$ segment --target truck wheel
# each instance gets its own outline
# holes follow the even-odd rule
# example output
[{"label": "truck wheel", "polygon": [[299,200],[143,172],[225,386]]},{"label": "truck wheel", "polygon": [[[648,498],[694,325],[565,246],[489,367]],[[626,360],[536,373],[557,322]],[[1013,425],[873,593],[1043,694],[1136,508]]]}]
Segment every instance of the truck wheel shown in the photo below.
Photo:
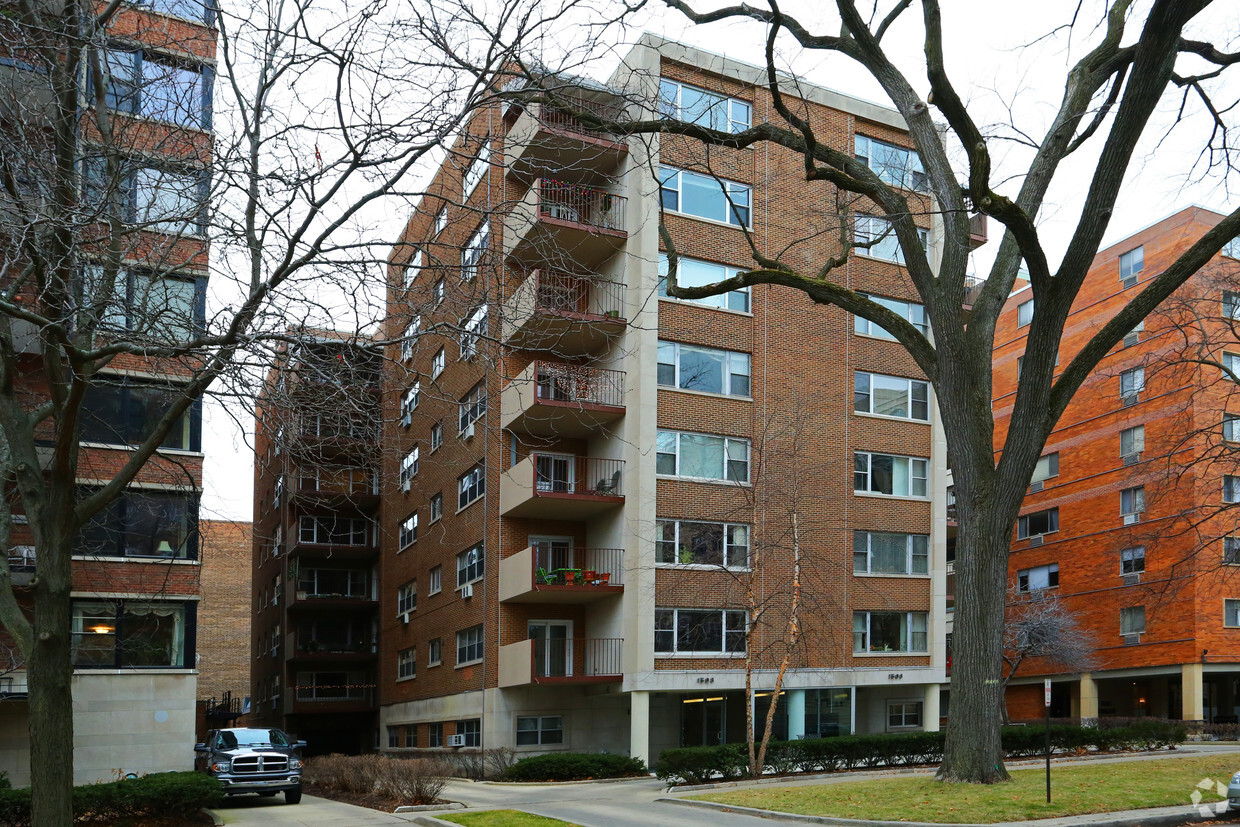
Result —
[{"label": "truck wheel", "polygon": [[286,804],[293,805],[297,804],[300,802],[302,795],[301,789],[289,789],[284,792]]}]

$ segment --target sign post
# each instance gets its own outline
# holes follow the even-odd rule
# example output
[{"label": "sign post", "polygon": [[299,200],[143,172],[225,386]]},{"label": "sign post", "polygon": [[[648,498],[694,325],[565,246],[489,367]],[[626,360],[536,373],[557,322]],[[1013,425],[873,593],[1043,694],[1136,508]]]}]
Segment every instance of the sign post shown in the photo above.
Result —
[{"label": "sign post", "polygon": [[1045,728],[1045,751],[1046,773],[1046,800],[1048,804],[1051,803],[1051,779],[1050,768],[1051,750],[1050,727],[1051,687],[1051,679],[1044,679],[1044,688]]}]

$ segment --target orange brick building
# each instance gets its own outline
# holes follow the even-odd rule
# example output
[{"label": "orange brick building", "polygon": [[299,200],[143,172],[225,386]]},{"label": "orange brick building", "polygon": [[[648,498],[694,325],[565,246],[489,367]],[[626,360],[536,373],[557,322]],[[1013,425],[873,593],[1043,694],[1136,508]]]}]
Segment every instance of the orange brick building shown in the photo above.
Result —
[{"label": "orange brick building", "polygon": [[[1053,588],[1090,637],[1099,664],[1090,674],[1060,674],[1042,658],[1023,664],[1008,691],[1009,712],[1014,720],[1042,716],[1042,677],[1053,677],[1052,715],[1065,717],[1132,716],[1235,722],[1240,709],[1240,588],[1232,573],[1240,558],[1234,547],[1235,518],[1226,508],[1240,496],[1232,452],[1240,436],[1229,423],[1240,411],[1235,387],[1221,368],[1240,348],[1232,322],[1240,312],[1235,285],[1240,268],[1231,245],[1109,353],[1075,396],[1047,442],[1013,541],[1009,575],[1020,599]],[[1059,361],[1063,366],[1137,291],[1222,218],[1207,210],[1189,207],[1099,252],[1067,321]],[[998,323],[994,360],[996,441],[1005,438],[1031,305],[1028,285],[1013,292]]]},{"label": "orange brick building", "polygon": [[250,698],[252,578],[252,523],[206,519],[198,521],[202,548],[201,603],[198,620],[198,697],[201,715],[198,726],[199,742],[207,729],[231,725],[245,715],[245,701]]},{"label": "orange brick building", "polygon": [[[805,184],[802,158],[776,147],[710,150],[715,179],[705,172],[702,150],[681,139],[627,140],[592,129],[546,104],[494,106],[475,115],[404,231],[389,273],[390,347],[384,376],[383,489],[378,684],[383,749],[515,746],[519,751],[610,750],[652,759],[664,748],[745,739],[745,653],[754,661],[759,715],[768,703],[791,593],[792,517],[796,514],[801,549],[804,640],[793,656],[777,721],[778,737],[937,728],[945,662],[945,450],[931,392],[909,357],[884,331],[790,290],[763,286],[697,302],[660,296],[659,202],[681,257],[681,283],[709,283],[753,261],[741,226],[749,227],[758,246],[811,269],[838,249],[840,214],[827,184]],[[649,35],[626,57],[609,87],[570,83],[579,107],[609,116],[632,95],[681,118],[713,118],[739,129],[775,116],[761,70]],[[845,152],[917,165],[895,112],[818,87],[799,86],[818,130]],[[922,310],[893,249],[878,244],[853,256],[837,278],[884,299],[916,323]],[[764,611],[759,624],[747,629],[745,592],[751,585]],[[881,235],[880,225],[857,218],[859,241]],[[935,226],[925,218],[929,250],[935,255]]]}]

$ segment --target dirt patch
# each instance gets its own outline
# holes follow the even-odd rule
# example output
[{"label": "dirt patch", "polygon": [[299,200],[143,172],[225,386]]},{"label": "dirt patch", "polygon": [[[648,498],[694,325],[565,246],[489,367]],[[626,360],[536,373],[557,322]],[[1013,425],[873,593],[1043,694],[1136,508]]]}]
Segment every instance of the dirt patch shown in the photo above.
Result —
[{"label": "dirt patch", "polygon": [[[411,803],[399,799],[376,795],[355,794],[307,783],[302,783],[306,794],[385,812],[392,813],[396,808]],[[449,803],[441,800],[435,803]]]}]

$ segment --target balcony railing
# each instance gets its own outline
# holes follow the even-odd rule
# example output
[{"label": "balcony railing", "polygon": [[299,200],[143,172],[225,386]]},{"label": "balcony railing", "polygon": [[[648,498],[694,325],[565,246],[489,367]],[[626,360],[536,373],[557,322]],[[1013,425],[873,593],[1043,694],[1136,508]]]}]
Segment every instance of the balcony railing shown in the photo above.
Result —
[{"label": "balcony railing", "polygon": [[538,453],[533,455],[534,489],[538,494],[555,494],[616,497],[623,496],[623,473],[624,461],[620,460]]},{"label": "balcony railing", "polygon": [[501,686],[509,686],[544,683],[584,683],[619,680],[623,674],[623,638],[591,638],[557,639],[540,638],[527,640],[501,647],[499,669]]},{"label": "balcony railing", "polygon": [[587,317],[622,318],[624,285],[602,279],[546,270],[534,270],[513,295],[513,304],[518,307],[530,307],[536,313]]},{"label": "balcony railing", "polygon": [[620,371],[548,362],[536,362],[534,370],[536,378],[535,395],[539,402],[569,403],[624,407],[624,373]]},{"label": "balcony railing", "polygon": [[979,213],[974,215],[970,216],[970,245],[971,249],[975,249],[987,243],[988,239],[988,218],[985,214]]},{"label": "balcony railing", "polygon": [[501,475],[500,508],[502,514],[513,516],[543,517],[551,519],[585,519],[623,503],[624,461],[559,454],[533,453]]},{"label": "balcony railing", "polygon": [[595,188],[549,178],[540,178],[533,183],[537,193],[539,216],[584,225],[603,230],[625,232],[624,215],[627,198]]},{"label": "balcony railing", "polygon": [[618,121],[623,114],[621,108],[613,103],[590,100],[578,94],[557,93],[557,103],[562,103],[562,107],[548,104],[538,104],[535,116],[541,124],[547,127],[609,140],[615,140],[614,136],[605,130],[585,125],[581,119],[582,114],[593,115],[602,120]]},{"label": "balcony railing", "polygon": [[534,585],[539,586],[572,585],[601,586],[623,586],[623,548],[561,548],[540,545],[532,547],[534,552],[532,559]]}]

